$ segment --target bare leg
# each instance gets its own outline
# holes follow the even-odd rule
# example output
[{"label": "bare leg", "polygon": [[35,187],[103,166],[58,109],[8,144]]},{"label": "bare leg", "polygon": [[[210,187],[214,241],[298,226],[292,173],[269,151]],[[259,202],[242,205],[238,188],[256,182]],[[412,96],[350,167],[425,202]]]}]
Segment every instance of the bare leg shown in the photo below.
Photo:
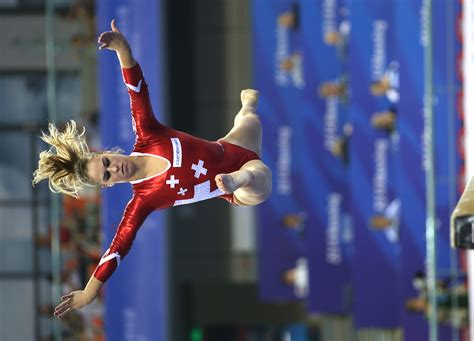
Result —
[{"label": "bare leg", "polygon": [[242,107],[238,114],[235,117],[233,127],[226,136],[221,139],[222,140],[237,145],[255,152],[257,155],[261,156],[262,130],[260,120],[255,110],[258,102],[258,91],[250,89],[241,91],[241,97]]},{"label": "bare leg", "polygon": [[[268,198],[271,192],[272,184],[272,175],[270,169],[260,160],[252,160],[243,165],[239,170],[228,174],[220,174],[216,176],[215,180],[218,187],[225,193],[233,193],[235,201],[238,205],[246,206],[259,204]],[[257,90],[248,89],[241,92],[241,96],[242,108],[236,116],[234,122],[234,126],[231,130],[222,140],[232,143],[255,152],[257,155],[261,156],[262,130],[260,120],[256,113],[256,109],[259,94]]]}]

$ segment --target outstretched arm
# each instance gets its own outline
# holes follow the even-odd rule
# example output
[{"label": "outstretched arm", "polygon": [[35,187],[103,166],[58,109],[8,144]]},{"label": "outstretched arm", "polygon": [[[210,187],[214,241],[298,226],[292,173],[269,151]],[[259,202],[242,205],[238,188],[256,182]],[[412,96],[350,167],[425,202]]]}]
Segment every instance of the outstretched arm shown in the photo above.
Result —
[{"label": "outstretched arm", "polygon": [[123,79],[127,89],[130,99],[130,105],[132,116],[132,125],[137,138],[136,143],[146,142],[153,138],[162,126],[157,120],[154,115],[149,96],[148,87],[139,64],[138,64],[133,55],[130,46],[125,37],[118,29],[115,24],[115,20],[112,20],[111,25],[112,31],[103,32],[99,37],[98,41],[100,45],[99,50],[108,49],[116,52],[121,66]]},{"label": "outstretched arm", "polygon": [[126,69],[134,67],[137,63],[133,56],[132,51],[128,42],[124,35],[117,29],[115,22],[115,18],[111,22],[111,31],[104,32],[100,35],[98,39],[98,43],[102,45],[98,46],[100,50],[107,49],[115,51],[119,60],[122,69]]},{"label": "outstretched arm", "polygon": [[109,248],[100,261],[95,271],[84,289],[75,291],[61,297],[61,303],[56,307],[54,315],[61,318],[72,310],[79,309],[91,303],[98,294],[101,287],[117,268],[120,262],[127,254],[131,247],[137,232],[147,217],[154,209],[149,206],[140,199],[134,198],[127,204],[125,211],[114,238]]},{"label": "outstretched arm", "polygon": [[94,300],[103,284],[104,283],[92,276],[86,286],[84,290],[74,291],[68,294],[61,297],[61,303],[55,308],[54,315],[61,318],[72,310],[81,308],[89,304]]}]

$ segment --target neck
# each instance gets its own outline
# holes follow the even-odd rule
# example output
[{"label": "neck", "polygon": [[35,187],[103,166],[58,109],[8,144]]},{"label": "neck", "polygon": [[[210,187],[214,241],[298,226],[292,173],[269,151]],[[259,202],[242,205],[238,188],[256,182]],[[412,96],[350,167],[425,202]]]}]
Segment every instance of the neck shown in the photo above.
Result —
[{"label": "neck", "polygon": [[129,181],[133,181],[142,179],[152,177],[163,172],[167,167],[168,163],[165,159],[157,157],[145,155],[141,156],[140,154],[136,156],[131,156],[131,159],[134,164],[136,170],[135,172]]},{"label": "neck", "polygon": [[134,165],[135,169],[135,171],[131,178],[130,177],[129,181],[133,181],[148,177],[147,176],[147,172],[148,166],[147,158],[145,158],[138,156],[130,156],[130,159]]}]

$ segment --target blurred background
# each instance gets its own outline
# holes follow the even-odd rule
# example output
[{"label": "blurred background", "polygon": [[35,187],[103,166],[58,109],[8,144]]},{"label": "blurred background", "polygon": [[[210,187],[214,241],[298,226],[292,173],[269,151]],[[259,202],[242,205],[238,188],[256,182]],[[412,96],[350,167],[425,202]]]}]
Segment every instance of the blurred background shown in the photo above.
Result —
[{"label": "blurred background", "polygon": [[[473,0],[277,0],[0,0],[0,336],[0,340],[157,340],[222,341],[469,340],[468,253],[450,248],[450,215],[465,187],[466,168],[464,111],[473,106],[467,91],[471,80],[473,57],[463,63],[463,54],[472,48],[473,27],[461,19],[473,17]],[[94,303],[60,321],[51,315],[62,294],[83,288],[113,237],[132,189],[121,184],[107,190],[89,189],[82,191],[80,200],[50,193],[46,183],[31,187],[31,178],[44,145],[38,137],[50,121],[60,126],[72,118],[85,128],[92,151],[119,146],[130,154],[134,141],[127,94],[114,52],[97,50],[97,35],[109,29],[113,17],[129,41],[147,80],[156,117],[171,127],[213,141],[227,134],[240,107],[240,90],[253,87],[260,91],[259,112],[264,130],[263,159],[273,171],[273,195],[262,205],[250,208],[235,207],[217,199],[153,213],[139,231],[132,249]]]}]

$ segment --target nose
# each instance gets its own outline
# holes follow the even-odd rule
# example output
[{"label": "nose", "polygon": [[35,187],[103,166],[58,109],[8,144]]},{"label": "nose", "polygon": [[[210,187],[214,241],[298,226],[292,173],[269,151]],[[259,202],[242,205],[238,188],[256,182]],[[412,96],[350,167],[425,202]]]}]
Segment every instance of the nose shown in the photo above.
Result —
[{"label": "nose", "polygon": [[119,172],[120,170],[120,166],[118,162],[111,162],[109,166],[107,168],[108,171],[113,172]]}]

